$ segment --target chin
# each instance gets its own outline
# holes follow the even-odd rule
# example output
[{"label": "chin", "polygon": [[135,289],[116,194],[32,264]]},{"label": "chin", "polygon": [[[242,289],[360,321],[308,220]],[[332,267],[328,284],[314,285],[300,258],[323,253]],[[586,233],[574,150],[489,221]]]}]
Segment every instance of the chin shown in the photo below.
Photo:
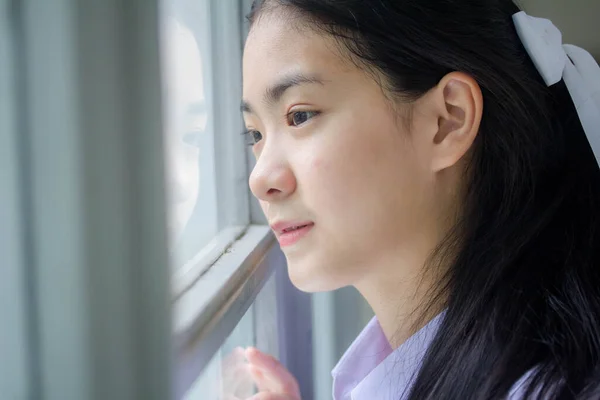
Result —
[{"label": "chin", "polygon": [[290,281],[298,290],[309,293],[314,293],[332,291],[341,288],[343,285],[330,274],[325,273],[326,269],[321,267],[324,264],[315,262],[307,262],[304,260],[301,262],[291,260],[286,256]]}]

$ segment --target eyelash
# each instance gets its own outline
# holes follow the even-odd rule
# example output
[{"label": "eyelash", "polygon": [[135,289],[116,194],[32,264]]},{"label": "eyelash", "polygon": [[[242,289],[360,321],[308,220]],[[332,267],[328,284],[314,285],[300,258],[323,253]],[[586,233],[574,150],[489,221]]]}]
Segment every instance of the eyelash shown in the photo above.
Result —
[{"label": "eyelash", "polygon": [[260,135],[260,132],[256,130],[246,130],[242,132],[242,135],[247,139],[249,139],[247,143],[246,144],[251,147],[253,147],[258,142],[253,142],[254,138],[252,137],[255,133],[259,133]]},{"label": "eyelash", "polygon": [[[298,126],[302,125],[318,115],[319,115],[319,111],[305,111],[295,110],[286,114],[286,118],[289,125],[292,126],[298,127]],[[293,120],[293,116],[297,114],[304,114],[302,113],[309,114],[313,114],[313,116],[306,121],[297,125],[292,125]],[[292,118],[292,120],[290,120],[290,115]]]},{"label": "eyelash", "polygon": [[[318,111],[301,111],[295,110],[286,114],[285,117],[287,121],[289,126],[298,127],[309,121],[321,113]],[[308,118],[307,121],[301,123],[297,125],[293,125],[293,120],[293,116],[297,114],[302,114],[300,113],[312,114],[312,117]],[[252,147],[259,142],[253,142],[254,138],[254,134],[258,133],[262,135],[263,134],[256,130],[246,130],[241,134],[246,137],[250,137],[250,142],[246,144]],[[290,121],[290,116],[292,116],[292,118]]]}]

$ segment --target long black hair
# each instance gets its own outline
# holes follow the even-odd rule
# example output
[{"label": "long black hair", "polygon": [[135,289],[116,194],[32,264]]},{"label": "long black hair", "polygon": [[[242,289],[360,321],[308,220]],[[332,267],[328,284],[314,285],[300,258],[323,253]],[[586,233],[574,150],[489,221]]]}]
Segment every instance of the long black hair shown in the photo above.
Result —
[{"label": "long black hair", "polygon": [[431,299],[443,299],[447,313],[411,390],[410,399],[503,399],[523,376],[528,377],[526,398],[600,398],[600,171],[563,81],[548,88],[534,67],[516,33],[511,16],[521,10],[510,0],[256,0],[249,17],[251,23],[274,6],[297,14],[306,26],[336,37],[352,57],[385,76],[385,89],[405,99],[418,99],[451,71],[461,71],[473,77],[482,89],[484,101],[483,117],[465,178],[468,183],[461,220],[436,252],[451,258],[451,264]]}]

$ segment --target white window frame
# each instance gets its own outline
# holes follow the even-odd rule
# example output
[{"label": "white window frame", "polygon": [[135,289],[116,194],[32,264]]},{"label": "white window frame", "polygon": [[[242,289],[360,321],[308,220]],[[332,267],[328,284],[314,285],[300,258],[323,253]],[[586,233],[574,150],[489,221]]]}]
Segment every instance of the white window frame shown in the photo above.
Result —
[{"label": "white window frame", "polygon": [[242,240],[237,241],[219,261],[176,301],[174,311],[175,321],[174,330],[176,358],[175,379],[175,398],[180,399],[200,375],[204,368],[217,352],[256,298],[262,287],[281,261],[278,257],[279,251],[274,244],[274,237],[265,226],[251,226]]},{"label": "white window frame", "polygon": [[[180,296],[211,268],[223,253],[238,240],[242,238],[252,222],[249,209],[251,196],[248,187],[247,151],[240,135],[244,127],[239,108],[241,96],[241,75],[242,51],[240,41],[242,30],[240,20],[241,8],[239,0],[206,0],[205,8],[208,15],[202,22],[201,30],[211,32],[205,43],[208,78],[205,87],[213,134],[215,159],[218,234],[188,262],[176,270],[173,278],[172,291],[176,296]],[[195,210],[201,215],[205,210]]]}]

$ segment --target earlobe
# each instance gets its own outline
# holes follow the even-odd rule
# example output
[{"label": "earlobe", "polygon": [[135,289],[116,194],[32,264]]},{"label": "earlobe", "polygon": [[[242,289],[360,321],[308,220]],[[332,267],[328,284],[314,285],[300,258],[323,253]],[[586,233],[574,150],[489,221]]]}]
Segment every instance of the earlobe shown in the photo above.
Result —
[{"label": "earlobe", "polygon": [[433,168],[436,172],[453,166],[468,152],[478,133],[483,111],[483,99],[480,87],[474,79],[465,73],[454,72],[445,76],[438,85],[438,94],[444,98],[439,104],[443,104],[443,108],[439,110],[438,129],[434,139]]}]

